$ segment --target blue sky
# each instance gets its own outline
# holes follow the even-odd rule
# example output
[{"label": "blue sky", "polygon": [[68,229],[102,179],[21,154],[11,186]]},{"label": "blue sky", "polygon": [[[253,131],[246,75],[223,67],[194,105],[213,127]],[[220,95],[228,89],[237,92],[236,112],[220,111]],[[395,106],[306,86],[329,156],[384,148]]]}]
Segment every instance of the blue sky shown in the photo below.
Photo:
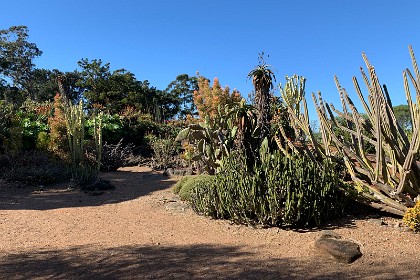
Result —
[{"label": "blue sky", "polygon": [[360,53],[365,52],[375,67],[381,82],[387,84],[394,105],[406,103],[401,72],[407,67],[412,68],[407,46],[411,44],[420,60],[420,1],[362,0],[299,0],[295,1],[271,0],[262,1],[216,0],[137,0],[83,0],[62,1],[58,0],[10,0],[1,2],[0,29],[6,29],[13,25],[26,25],[29,29],[29,41],[34,42],[45,53],[35,61],[37,68],[58,69],[64,71],[71,71],[77,69],[77,61],[83,58],[100,59],[111,64],[111,70],[124,68],[134,73],[138,80],[149,80],[152,86],[163,89],[181,73],[193,75],[198,71],[209,79],[218,77],[221,83],[237,89],[245,96],[252,90],[252,82],[247,80],[247,74],[258,62],[258,53],[263,51],[270,56],[265,60],[276,68],[277,83],[284,82],[284,75],[298,74],[307,77],[307,98],[311,92],[321,91],[325,100],[339,106],[339,101],[333,78],[336,74],[345,88],[357,99],[351,81],[352,76],[360,77],[359,67],[364,64]]}]

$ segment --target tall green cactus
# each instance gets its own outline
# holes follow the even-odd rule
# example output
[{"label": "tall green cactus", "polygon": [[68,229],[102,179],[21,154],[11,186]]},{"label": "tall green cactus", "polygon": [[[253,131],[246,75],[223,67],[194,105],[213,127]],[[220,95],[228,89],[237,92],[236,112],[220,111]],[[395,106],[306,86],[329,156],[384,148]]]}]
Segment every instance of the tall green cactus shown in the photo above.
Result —
[{"label": "tall green cactus", "polygon": [[[415,76],[407,68],[403,73],[404,85],[412,120],[412,138],[410,139],[398,123],[393,112],[391,100],[385,86],[381,87],[374,68],[363,53],[363,58],[368,70],[368,75],[362,70],[362,77],[368,90],[367,103],[356,78],[353,78],[353,84],[366,113],[367,119],[359,113],[347,92],[340,84],[335,76],[335,82],[340,95],[342,111],[337,110],[332,104],[325,104],[320,93],[312,95],[319,121],[322,138],[321,142],[314,138],[310,125],[307,111],[306,100],[302,98],[303,113],[297,114],[294,109],[289,107],[289,114],[296,128],[304,131],[309,143],[302,141],[298,145],[292,142],[294,151],[305,152],[315,161],[319,162],[322,158],[328,158],[335,161],[342,159],[352,179],[354,187],[359,191],[363,201],[378,209],[403,216],[408,207],[412,207],[416,200],[420,198],[420,167],[413,157],[419,152],[420,140],[420,75],[413,51],[410,45],[409,49],[412,60]],[[366,143],[371,143],[375,147],[376,155],[366,154]],[[409,84],[410,80],[416,92],[416,103],[412,101]],[[349,133],[351,137],[351,141],[346,141],[337,131]],[[346,120],[344,125],[340,124],[333,113]]]},{"label": "tall green cactus", "polygon": [[96,168],[97,172],[99,172],[101,167],[102,151],[103,142],[102,139],[102,121],[103,113],[101,112],[97,115],[98,116],[94,115],[94,130],[93,134],[96,148]]},{"label": "tall green cactus", "polygon": [[69,144],[71,155],[72,164],[73,168],[77,168],[78,165],[83,162],[84,150],[84,131],[85,115],[83,111],[83,102],[82,100],[76,105],[71,104],[67,99],[63,103],[63,111],[67,130],[67,137]]}]

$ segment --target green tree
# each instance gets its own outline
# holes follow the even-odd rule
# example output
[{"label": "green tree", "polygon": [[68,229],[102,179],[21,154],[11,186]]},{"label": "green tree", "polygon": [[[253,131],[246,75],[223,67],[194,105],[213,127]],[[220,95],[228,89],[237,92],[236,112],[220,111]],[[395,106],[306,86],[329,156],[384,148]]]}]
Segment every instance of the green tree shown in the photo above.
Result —
[{"label": "green tree", "polygon": [[408,105],[397,105],[399,106],[394,106],[393,109],[396,119],[398,123],[405,132],[411,132],[412,127],[412,123],[410,111]]},{"label": "green tree", "polygon": [[35,43],[31,43],[27,41],[28,37],[28,28],[25,26],[13,26],[8,29],[0,30],[0,77],[4,80],[10,80],[12,86],[16,87],[24,93],[28,94],[30,90],[29,85],[30,76],[34,66],[33,59],[41,55],[42,51],[38,49]]},{"label": "green tree", "polygon": [[60,79],[62,83],[64,90],[67,99],[74,101],[78,101],[81,97],[81,88],[76,85],[76,83],[80,78],[80,73],[76,71],[70,72],[62,72],[56,69],[51,70],[45,69],[41,69],[35,68],[31,73],[30,77],[29,84],[30,89],[29,96],[32,100],[39,101],[53,101],[55,95],[59,92],[58,83],[58,79]]},{"label": "green tree", "polygon": [[116,70],[112,72],[110,70],[110,63],[104,63],[100,60],[95,59],[90,61],[87,59],[81,59],[78,63],[81,68],[80,79],[76,85],[82,88],[84,96],[88,102],[88,107],[97,106],[112,114],[120,112],[124,106],[130,101],[138,99],[132,96],[137,94],[141,87],[136,80],[133,74],[123,69]]},{"label": "green tree", "polygon": [[197,77],[190,77],[186,74],[182,74],[177,76],[175,80],[171,82],[165,90],[169,96],[168,98],[172,98],[175,102],[175,108],[174,108],[177,112],[179,118],[183,119],[188,115],[197,115],[196,107],[194,104],[193,95],[194,91],[198,91],[198,82]]},{"label": "green tree", "polygon": [[134,109],[153,116],[154,120],[159,121],[173,117],[177,112],[176,104],[177,100],[169,94],[150,86],[150,84],[147,80],[143,81],[138,81],[134,74],[124,69],[119,69],[111,72],[109,63],[104,63],[100,60],[95,59],[93,60],[83,59],[77,63],[81,66],[80,79],[76,84],[83,90],[83,94],[88,102],[88,108],[98,107],[110,114],[118,114],[128,107],[134,107]]}]

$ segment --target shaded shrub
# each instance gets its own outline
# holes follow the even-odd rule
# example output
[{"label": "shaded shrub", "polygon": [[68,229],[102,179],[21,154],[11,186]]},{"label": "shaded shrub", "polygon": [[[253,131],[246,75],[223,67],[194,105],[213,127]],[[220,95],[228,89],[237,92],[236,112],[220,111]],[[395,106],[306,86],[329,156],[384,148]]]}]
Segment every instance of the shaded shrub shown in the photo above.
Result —
[{"label": "shaded shrub", "polygon": [[16,155],[7,156],[7,162],[5,158],[4,161],[8,163],[0,165],[0,173],[3,178],[8,180],[21,182],[29,184],[47,184],[61,182],[71,179],[71,170],[69,166],[63,162],[56,159],[44,151],[26,151]]},{"label": "shaded shrub", "polygon": [[134,145],[130,144],[124,145],[122,139],[116,144],[111,144],[105,143],[102,148],[101,169],[103,171],[114,171],[121,167],[125,166],[126,164],[131,163],[134,157],[133,153]]},{"label": "shaded shrub", "polygon": [[22,128],[20,124],[20,120],[16,113],[16,111],[13,106],[13,105],[0,100],[0,153],[6,152],[11,153],[17,153],[21,150],[22,146]]},{"label": "shaded shrub", "polygon": [[107,180],[101,179],[100,178],[88,184],[82,185],[81,184],[81,189],[92,194],[99,195],[97,194],[102,194],[102,191],[111,190],[115,189],[115,186],[111,184],[111,182]]},{"label": "shaded shrub", "polygon": [[245,156],[238,152],[234,152],[222,161],[221,172],[216,175],[213,182],[207,182],[200,187],[193,189],[190,200],[193,208],[196,212],[217,218],[230,219],[238,223],[267,225],[272,226],[294,226],[301,227],[319,225],[327,220],[343,214],[346,199],[343,193],[344,186],[331,165],[326,163],[322,168],[315,165],[308,159],[304,157],[295,157],[290,159],[277,152],[265,158],[261,163],[257,164],[249,171],[247,166]]},{"label": "shaded shrub", "polygon": [[169,167],[173,167],[177,165],[178,161],[178,157],[177,156],[179,152],[180,148],[180,144],[172,138],[166,138],[162,139],[156,138],[151,141],[151,146],[153,150],[153,155],[151,164],[153,169],[162,170],[160,169],[165,169]]}]

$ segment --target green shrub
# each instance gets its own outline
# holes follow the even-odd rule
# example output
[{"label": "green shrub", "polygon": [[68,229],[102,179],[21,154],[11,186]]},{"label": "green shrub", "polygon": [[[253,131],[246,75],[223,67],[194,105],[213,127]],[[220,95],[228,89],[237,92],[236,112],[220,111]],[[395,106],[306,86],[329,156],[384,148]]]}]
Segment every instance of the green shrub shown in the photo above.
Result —
[{"label": "green shrub", "polygon": [[217,218],[230,219],[238,223],[255,224],[260,224],[272,226],[308,226],[319,225],[327,220],[343,213],[345,205],[345,198],[340,188],[344,188],[331,164],[325,164],[322,168],[315,165],[308,159],[304,157],[295,157],[290,159],[277,152],[264,158],[249,171],[247,167],[245,156],[239,153],[235,152],[222,161],[221,171],[215,177],[214,181],[200,188],[194,188],[190,197],[194,211]]},{"label": "green shrub", "polygon": [[210,183],[214,180],[214,176],[202,174],[203,175],[197,175],[189,177],[184,183],[178,193],[181,199],[182,200],[187,201],[191,201],[191,196],[194,190],[205,186],[209,183]]},{"label": "green shrub", "polygon": [[210,175],[201,174],[201,175],[188,176],[184,176],[178,180],[173,189],[174,193],[179,195],[182,200],[187,201],[191,201],[191,194],[197,189],[205,188],[214,181],[215,177]]},{"label": "green shrub", "polygon": [[36,148],[40,150],[48,150],[49,145],[50,141],[50,138],[48,132],[42,131],[40,132],[39,132],[37,137],[36,144]]},{"label": "green shrub", "polygon": [[180,178],[174,186],[173,191],[173,193],[178,194],[179,194],[180,191],[182,187],[186,182],[192,178],[192,176],[184,176]]}]

